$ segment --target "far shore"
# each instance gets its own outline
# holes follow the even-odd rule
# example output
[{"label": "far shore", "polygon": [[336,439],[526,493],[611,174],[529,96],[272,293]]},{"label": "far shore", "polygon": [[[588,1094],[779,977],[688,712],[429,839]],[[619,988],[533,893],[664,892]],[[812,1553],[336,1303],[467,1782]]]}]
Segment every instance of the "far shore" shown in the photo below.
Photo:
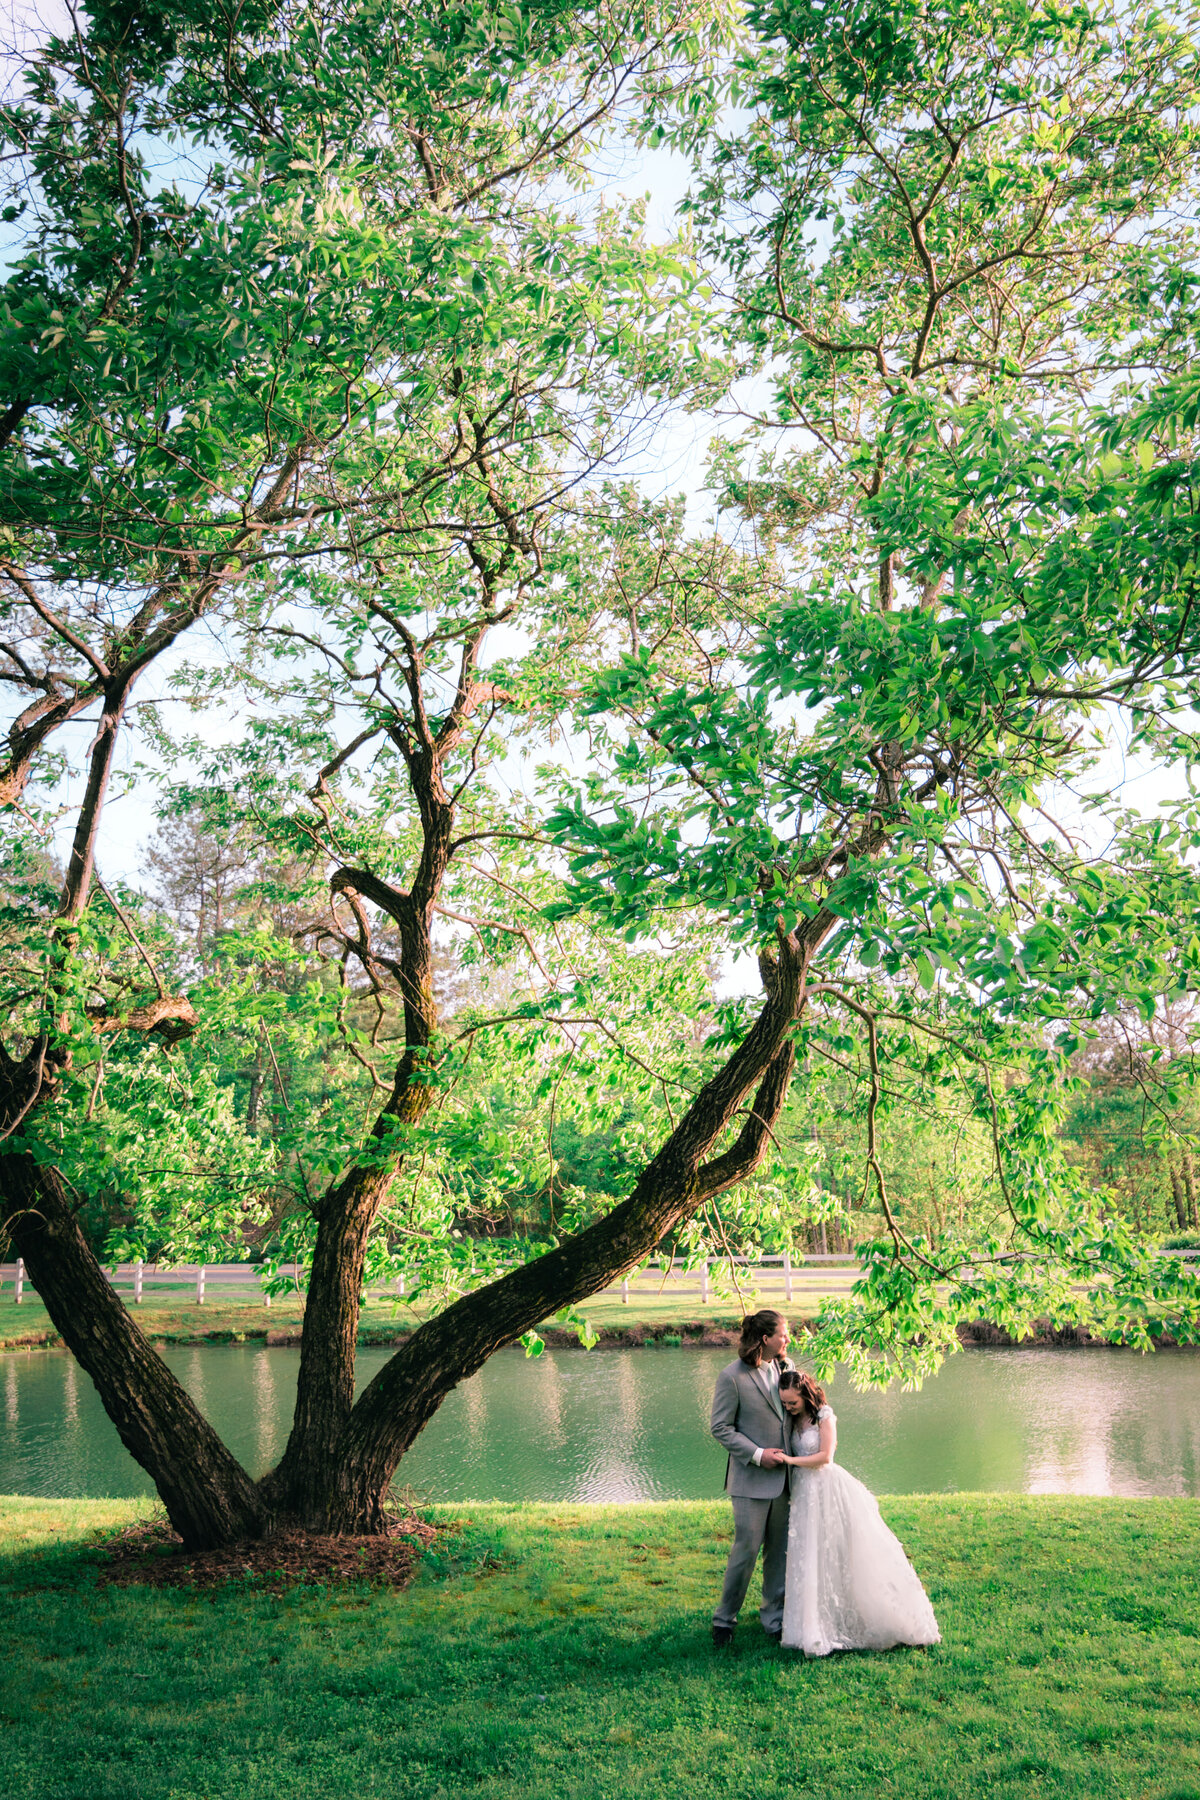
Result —
[{"label": "far shore", "polygon": [[[272,1347],[299,1345],[303,1326],[303,1301],[293,1296],[267,1309],[239,1301],[208,1304],[146,1305],[134,1314],[146,1334],[157,1346],[251,1344]],[[666,1317],[652,1303],[627,1310],[607,1300],[586,1313],[598,1335],[597,1349],[662,1348],[734,1348],[741,1315],[721,1307],[705,1317],[685,1319]],[[1048,1322],[1020,1341],[985,1320],[960,1325],[958,1336],[964,1347],[1046,1348],[1121,1348],[1078,1327],[1054,1328]],[[31,1297],[20,1306],[0,1301],[0,1351],[62,1348],[63,1344],[40,1303]],[[408,1309],[378,1304],[364,1307],[358,1335],[359,1346],[400,1346],[422,1322]],[[576,1333],[548,1322],[538,1330],[548,1348],[580,1348]],[[801,1309],[791,1310],[793,1334],[801,1338],[814,1322]],[[1181,1348],[1167,1332],[1158,1339],[1162,1348]]]}]

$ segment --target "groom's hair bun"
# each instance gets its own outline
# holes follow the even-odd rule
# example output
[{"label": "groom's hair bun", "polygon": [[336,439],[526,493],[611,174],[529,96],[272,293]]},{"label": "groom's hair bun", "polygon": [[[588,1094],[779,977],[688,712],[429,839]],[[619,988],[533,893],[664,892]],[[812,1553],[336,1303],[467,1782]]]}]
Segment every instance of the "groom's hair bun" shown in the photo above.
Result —
[{"label": "groom's hair bun", "polygon": [[784,1321],[783,1315],[772,1309],[764,1309],[743,1319],[738,1349],[739,1358],[750,1367],[758,1367],[762,1359],[762,1346],[765,1339],[775,1335]]}]

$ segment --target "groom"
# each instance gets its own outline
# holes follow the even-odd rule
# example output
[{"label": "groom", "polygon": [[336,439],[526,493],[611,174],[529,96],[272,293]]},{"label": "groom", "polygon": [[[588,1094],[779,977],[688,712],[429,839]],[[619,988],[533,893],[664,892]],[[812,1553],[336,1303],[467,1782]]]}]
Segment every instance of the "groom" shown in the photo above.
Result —
[{"label": "groom", "polygon": [[737,1358],[719,1374],[710,1416],[712,1434],[729,1453],[725,1485],[733,1506],[735,1535],[712,1628],[714,1645],[728,1645],[761,1548],[763,1552],[763,1594],[760,1618],[769,1637],[779,1640],[782,1625],[789,1512],[789,1470],[782,1460],[790,1445],[790,1412],[799,1410],[799,1398],[791,1393],[779,1394],[779,1374],[795,1367],[785,1354],[790,1336],[787,1321],[776,1311],[766,1308],[744,1319]]}]

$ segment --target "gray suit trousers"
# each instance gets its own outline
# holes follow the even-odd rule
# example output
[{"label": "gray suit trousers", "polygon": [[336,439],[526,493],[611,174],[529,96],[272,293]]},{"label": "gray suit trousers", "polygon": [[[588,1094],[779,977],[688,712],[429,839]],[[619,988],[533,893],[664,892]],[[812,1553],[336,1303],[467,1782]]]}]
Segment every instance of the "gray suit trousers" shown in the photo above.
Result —
[{"label": "gray suit trousers", "polygon": [[731,1495],[735,1527],[734,1541],[728,1561],[722,1594],[713,1619],[714,1625],[733,1627],[746,1594],[759,1552],[763,1549],[763,1595],[760,1616],[765,1631],[774,1632],[782,1628],[789,1515],[789,1497],[786,1486],[784,1492],[773,1500]]}]

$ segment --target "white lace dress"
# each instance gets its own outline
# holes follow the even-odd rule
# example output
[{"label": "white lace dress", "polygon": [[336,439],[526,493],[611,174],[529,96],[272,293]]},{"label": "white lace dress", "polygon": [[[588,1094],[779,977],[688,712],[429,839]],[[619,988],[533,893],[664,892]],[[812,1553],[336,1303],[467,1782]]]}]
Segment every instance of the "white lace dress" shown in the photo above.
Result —
[{"label": "white lace dress", "polygon": [[[833,1462],[823,1466],[793,1469],[782,1643],[814,1657],[845,1650],[886,1650],[898,1645],[931,1645],[941,1640],[931,1604],[901,1545],[881,1517],[876,1500],[861,1482]],[[810,1423],[794,1441],[793,1454],[808,1455],[819,1451],[819,1425]],[[830,1409],[823,1406],[819,1417],[834,1419]]]}]

